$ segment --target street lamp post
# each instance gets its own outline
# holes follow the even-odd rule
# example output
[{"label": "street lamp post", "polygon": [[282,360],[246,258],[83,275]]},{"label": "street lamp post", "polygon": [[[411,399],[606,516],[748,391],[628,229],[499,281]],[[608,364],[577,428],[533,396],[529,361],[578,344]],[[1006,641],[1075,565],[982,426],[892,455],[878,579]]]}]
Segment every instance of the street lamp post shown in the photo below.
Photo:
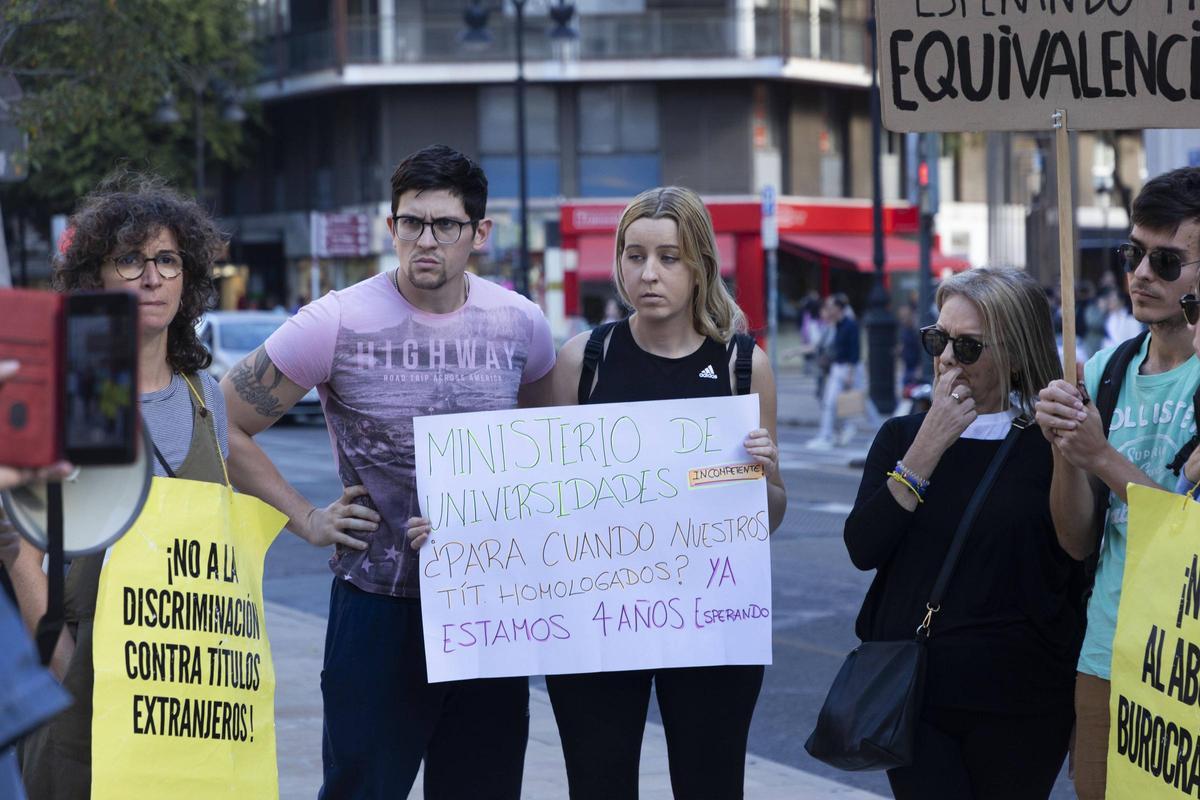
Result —
[{"label": "street lamp post", "polygon": [[[222,102],[222,117],[226,122],[239,123],[245,121],[246,115],[235,95],[208,70],[194,70],[181,66],[176,69],[188,83],[195,96],[193,130],[195,152],[194,161],[194,176],[197,199],[203,201],[206,171],[205,158],[206,153],[203,114],[204,94],[211,88],[215,89]],[[178,124],[182,119],[176,107],[173,93],[167,89],[155,113],[155,120],[161,124],[168,125]]]},{"label": "street lamp post", "polygon": [[529,279],[530,266],[528,232],[527,142],[525,120],[526,86],[524,71],[524,9],[526,0],[512,0],[516,14],[516,70],[515,89],[518,162],[519,245],[519,263],[516,272],[516,289],[521,295],[530,296]]},{"label": "street lamp post", "polygon": [[871,78],[870,101],[872,129],[872,212],[874,283],[868,301],[868,311],[864,318],[868,341],[869,377],[869,395],[876,409],[882,414],[889,415],[894,411],[896,403],[895,393],[894,354],[896,335],[896,321],[889,308],[889,299],[885,284],[885,257],[883,231],[882,186],[882,127],[877,58],[877,28],[873,2],[867,24],[871,42]]},{"label": "street lamp post", "polygon": [[[514,276],[514,284],[517,292],[530,297],[529,277],[530,267],[528,209],[527,142],[525,119],[526,113],[526,83],[524,69],[524,29],[526,0],[508,0],[515,10],[515,43],[516,75],[515,82],[516,132],[518,171],[518,206],[519,254]],[[488,11],[475,1],[463,14],[467,28],[462,38],[464,42],[485,46],[492,41],[487,29]],[[551,20],[556,24],[549,35],[554,40],[571,40],[577,36],[569,25],[575,10],[574,4],[560,0],[548,9]]]}]

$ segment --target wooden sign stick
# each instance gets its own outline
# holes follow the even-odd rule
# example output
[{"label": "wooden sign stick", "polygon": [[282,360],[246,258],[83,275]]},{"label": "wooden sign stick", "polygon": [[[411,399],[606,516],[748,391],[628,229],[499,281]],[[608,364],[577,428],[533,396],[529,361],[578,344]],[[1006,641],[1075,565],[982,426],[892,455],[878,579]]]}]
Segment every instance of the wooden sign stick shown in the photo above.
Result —
[{"label": "wooden sign stick", "polygon": [[1076,382],[1075,258],[1074,235],[1075,230],[1073,192],[1073,176],[1069,143],[1067,110],[1059,109],[1053,115],[1053,126],[1057,132],[1055,141],[1061,290],[1060,291],[1062,326],[1062,350],[1065,380],[1073,386]]}]

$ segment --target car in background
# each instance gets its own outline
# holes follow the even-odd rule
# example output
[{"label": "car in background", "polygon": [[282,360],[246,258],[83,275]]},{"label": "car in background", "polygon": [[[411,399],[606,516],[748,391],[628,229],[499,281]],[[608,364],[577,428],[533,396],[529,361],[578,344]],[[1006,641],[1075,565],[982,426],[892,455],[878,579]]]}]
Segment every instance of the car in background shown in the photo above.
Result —
[{"label": "car in background", "polygon": [[[290,317],[287,313],[276,311],[213,311],[205,314],[197,324],[197,332],[201,341],[213,356],[209,371],[218,381],[236,364],[263,344],[269,336]],[[294,421],[315,421],[322,419],[322,411],[317,391],[314,387],[291,408],[284,418]]]}]

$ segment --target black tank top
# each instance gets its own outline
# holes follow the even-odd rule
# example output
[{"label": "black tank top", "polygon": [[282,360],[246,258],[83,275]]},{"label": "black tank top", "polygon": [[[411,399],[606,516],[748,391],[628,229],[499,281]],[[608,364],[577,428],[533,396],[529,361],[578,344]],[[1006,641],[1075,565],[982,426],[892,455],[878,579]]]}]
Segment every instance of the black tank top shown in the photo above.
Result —
[{"label": "black tank top", "polygon": [[663,400],[726,396],[732,395],[729,365],[731,346],[707,337],[696,351],[679,358],[668,358],[648,353],[638,346],[632,335],[628,319],[619,322],[613,328],[607,349],[598,368],[599,379],[588,401],[592,403]]}]

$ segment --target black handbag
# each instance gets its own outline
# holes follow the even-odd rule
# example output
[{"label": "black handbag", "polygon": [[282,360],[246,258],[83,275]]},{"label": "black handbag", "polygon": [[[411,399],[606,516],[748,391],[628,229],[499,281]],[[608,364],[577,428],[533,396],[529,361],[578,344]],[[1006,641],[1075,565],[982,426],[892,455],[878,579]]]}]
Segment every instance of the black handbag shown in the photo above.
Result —
[{"label": "black handbag", "polygon": [[927,641],[933,617],[940,609],[943,596],[969,531],[1002,465],[1027,422],[1018,417],[995,455],[963,514],[932,591],[923,620],[917,628],[913,639],[863,642],[848,655],[833,682],[805,748],[813,757],[836,768],[849,771],[888,769],[912,764],[915,749],[917,724],[922,706]]}]

